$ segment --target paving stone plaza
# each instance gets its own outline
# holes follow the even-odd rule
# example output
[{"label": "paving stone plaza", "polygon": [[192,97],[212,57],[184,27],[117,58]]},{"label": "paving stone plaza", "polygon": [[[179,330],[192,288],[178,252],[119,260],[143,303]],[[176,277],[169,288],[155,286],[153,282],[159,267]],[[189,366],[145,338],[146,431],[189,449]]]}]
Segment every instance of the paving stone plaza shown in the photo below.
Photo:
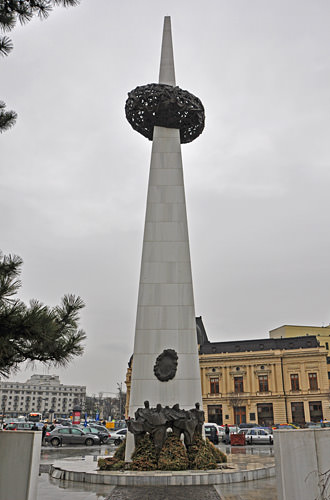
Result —
[{"label": "paving stone plaza", "polygon": [[[74,482],[67,480],[51,478],[47,472],[51,463],[68,469],[96,471],[97,467],[97,455],[114,452],[110,447],[102,447],[102,450],[96,448],[89,456],[79,455],[84,453],[85,449],[43,449],[41,459],[42,473],[39,477],[38,500],[58,500],[62,499],[75,500],[115,499],[128,500],[143,499],[162,500],[175,498],[180,499],[186,499],[188,495],[193,500],[197,499],[248,500],[277,500],[274,476],[263,479],[207,486],[179,486],[161,487],[141,486],[136,488],[93,483]],[[220,449],[228,454],[228,465],[244,470],[253,470],[257,468],[274,467],[274,461],[273,450],[271,446],[231,447],[221,444]]]}]

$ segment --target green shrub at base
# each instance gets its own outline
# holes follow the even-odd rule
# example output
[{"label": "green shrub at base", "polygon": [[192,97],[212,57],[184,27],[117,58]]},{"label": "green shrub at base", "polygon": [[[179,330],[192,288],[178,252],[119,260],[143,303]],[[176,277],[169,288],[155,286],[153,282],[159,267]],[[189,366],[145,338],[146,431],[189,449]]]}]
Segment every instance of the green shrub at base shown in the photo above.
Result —
[{"label": "green shrub at base", "polygon": [[125,438],[118,447],[115,453],[114,452],[114,457],[119,460],[124,461],[125,459],[126,442],[126,438]]},{"label": "green shrub at base", "polygon": [[125,438],[117,449],[113,457],[107,457],[99,458],[98,462],[98,466],[100,470],[124,470],[125,466],[125,454],[126,440]]},{"label": "green shrub at base", "polygon": [[207,438],[205,441],[205,442],[207,446],[213,454],[214,457],[217,463],[226,463],[227,461],[227,457],[225,453],[224,453],[218,448]]},{"label": "green shrub at base", "polygon": [[157,465],[156,452],[154,444],[152,440],[147,433],[144,437],[136,447],[132,455],[132,461],[130,467],[131,470],[144,471],[151,471],[157,469]]},{"label": "green shrub at base", "polygon": [[197,470],[217,469],[217,463],[223,463],[228,461],[226,455],[217,448],[207,439],[204,441],[200,435],[195,435],[193,445],[189,447],[188,454],[182,441],[172,433],[169,433],[159,456],[158,463],[157,462],[155,446],[151,438],[148,434],[141,440],[132,455],[132,461],[129,465],[125,463],[125,452],[126,440],[118,447],[113,457],[105,457],[98,460],[99,469],[112,471],[129,469],[139,471],[168,470],[177,471],[190,469]]},{"label": "green shrub at base", "polygon": [[204,441],[200,435],[194,435],[194,444],[190,447],[188,452],[189,464],[190,469],[195,470],[195,469],[199,470],[216,469],[217,467],[217,463],[227,461],[227,457],[219,450],[207,439]]},{"label": "green shrub at base", "polygon": [[99,469],[104,471],[109,470],[120,470],[124,469],[125,462],[122,460],[117,459],[114,457],[108,457],[104,458],[99,458],[98,463]]},{"label": "green shrub at base", "polygon": [[181,440],[172,433],[169,433],[166,439],[160,454],[158,461],[158,470],[170,470],[174,471],[183,470],[187,470],[189,466],[189,462],[185,446],[184,445]]}]

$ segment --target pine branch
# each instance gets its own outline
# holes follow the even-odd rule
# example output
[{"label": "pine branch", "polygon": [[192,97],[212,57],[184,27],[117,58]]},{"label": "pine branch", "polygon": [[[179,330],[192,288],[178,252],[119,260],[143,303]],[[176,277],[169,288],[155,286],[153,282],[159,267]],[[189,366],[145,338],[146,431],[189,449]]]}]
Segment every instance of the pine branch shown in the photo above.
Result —
[{"label": "pine branch", "polygon": [[14,297],[22,283],[17,279],[21,271],[22,259],[14,255],[4,256],[0,251],[0,376],[8,377],[10,373],[18,368],[20,363],[25,361],[32,362],[39,361],[47,365],[51,364],[64,366],[75,357],[82,355],[84,348],[82,344],[86,338],[85,331],[78,330],[79,312],[84,306],[82,299],[73,295],[65,295],[61,301],[61,305],[51,308],[35,300],[31,300],[28,308],[22,301]]},{"label": "pine branch", "polygon": [[[13,111],[4,111],[5,106],[4,102],[0,101],[0,133],[1,133],[6,130],[13,126],[16,121],[17,117],[17,114]],[[0,41],[0,53],[1,51],[1,39]]]},{"label": "pine branch", "polygon": [[6,36],[2,36],[4,37],[0,37],[0,55],[5,56],[7,56],[13,48],[13,46],[12,42],[10,38]]}]

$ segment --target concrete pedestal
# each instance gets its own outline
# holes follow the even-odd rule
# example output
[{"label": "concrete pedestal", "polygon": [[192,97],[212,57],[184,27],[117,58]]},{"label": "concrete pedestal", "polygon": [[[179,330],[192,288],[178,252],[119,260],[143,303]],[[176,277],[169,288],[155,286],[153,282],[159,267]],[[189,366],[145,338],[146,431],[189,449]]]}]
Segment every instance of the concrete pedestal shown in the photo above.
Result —
[{"label": "concrete pedestal", "polygon": [[41,432],[25,431],[0,431],[0,500],[35,500],[37,497],[37,488],[39,469],[41,442]]},{"label": "concrete pedestal", "polygon": [[278,500],[319,500],[329,498],[330,492],[330,429],[317,429],[286,430],[274,431],[274,446],[276,469],[276,479],[278,495]]}]

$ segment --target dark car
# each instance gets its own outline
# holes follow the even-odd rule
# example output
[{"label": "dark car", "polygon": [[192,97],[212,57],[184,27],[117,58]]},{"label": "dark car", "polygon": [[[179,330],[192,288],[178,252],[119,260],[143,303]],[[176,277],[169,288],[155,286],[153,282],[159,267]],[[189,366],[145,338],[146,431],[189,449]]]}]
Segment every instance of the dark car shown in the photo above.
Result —
[{"label": "dark car", "polygon": [[45,441],[49,443],[53,446],[58,446],[64,444],[85,444],[86,446],[99,445],[101,441],[98,435],[84,432],[83,430],[77,427],[59,427],[50,432],[46,432]]},{"label": "dark car", "polygon": [[205,423],[204,426],[205,431],[205,435],[212,443],[217,444],[219,443],[219,432],[217,424],[211,423]]},{"label": "dark car", "polygon": [[238,425],[239,429],[247,429],[252,428],[259,427],[259,425],[254,423],[242,423]]},{"label": "dark car", "polygon": [[81,429],[86,433],[90,433],[96,435],[100,438],[101,443],[106,443],[108,440],[110,435],[107,429],[101,426],[96,426],[93,425],[89,426],[80,426]]},{"label": "dark car", "polygon": [[72,426],[72,422],[70,420],[61,418],[57,418],[56,420],[56,424],[58,424],[64,426]]}]

